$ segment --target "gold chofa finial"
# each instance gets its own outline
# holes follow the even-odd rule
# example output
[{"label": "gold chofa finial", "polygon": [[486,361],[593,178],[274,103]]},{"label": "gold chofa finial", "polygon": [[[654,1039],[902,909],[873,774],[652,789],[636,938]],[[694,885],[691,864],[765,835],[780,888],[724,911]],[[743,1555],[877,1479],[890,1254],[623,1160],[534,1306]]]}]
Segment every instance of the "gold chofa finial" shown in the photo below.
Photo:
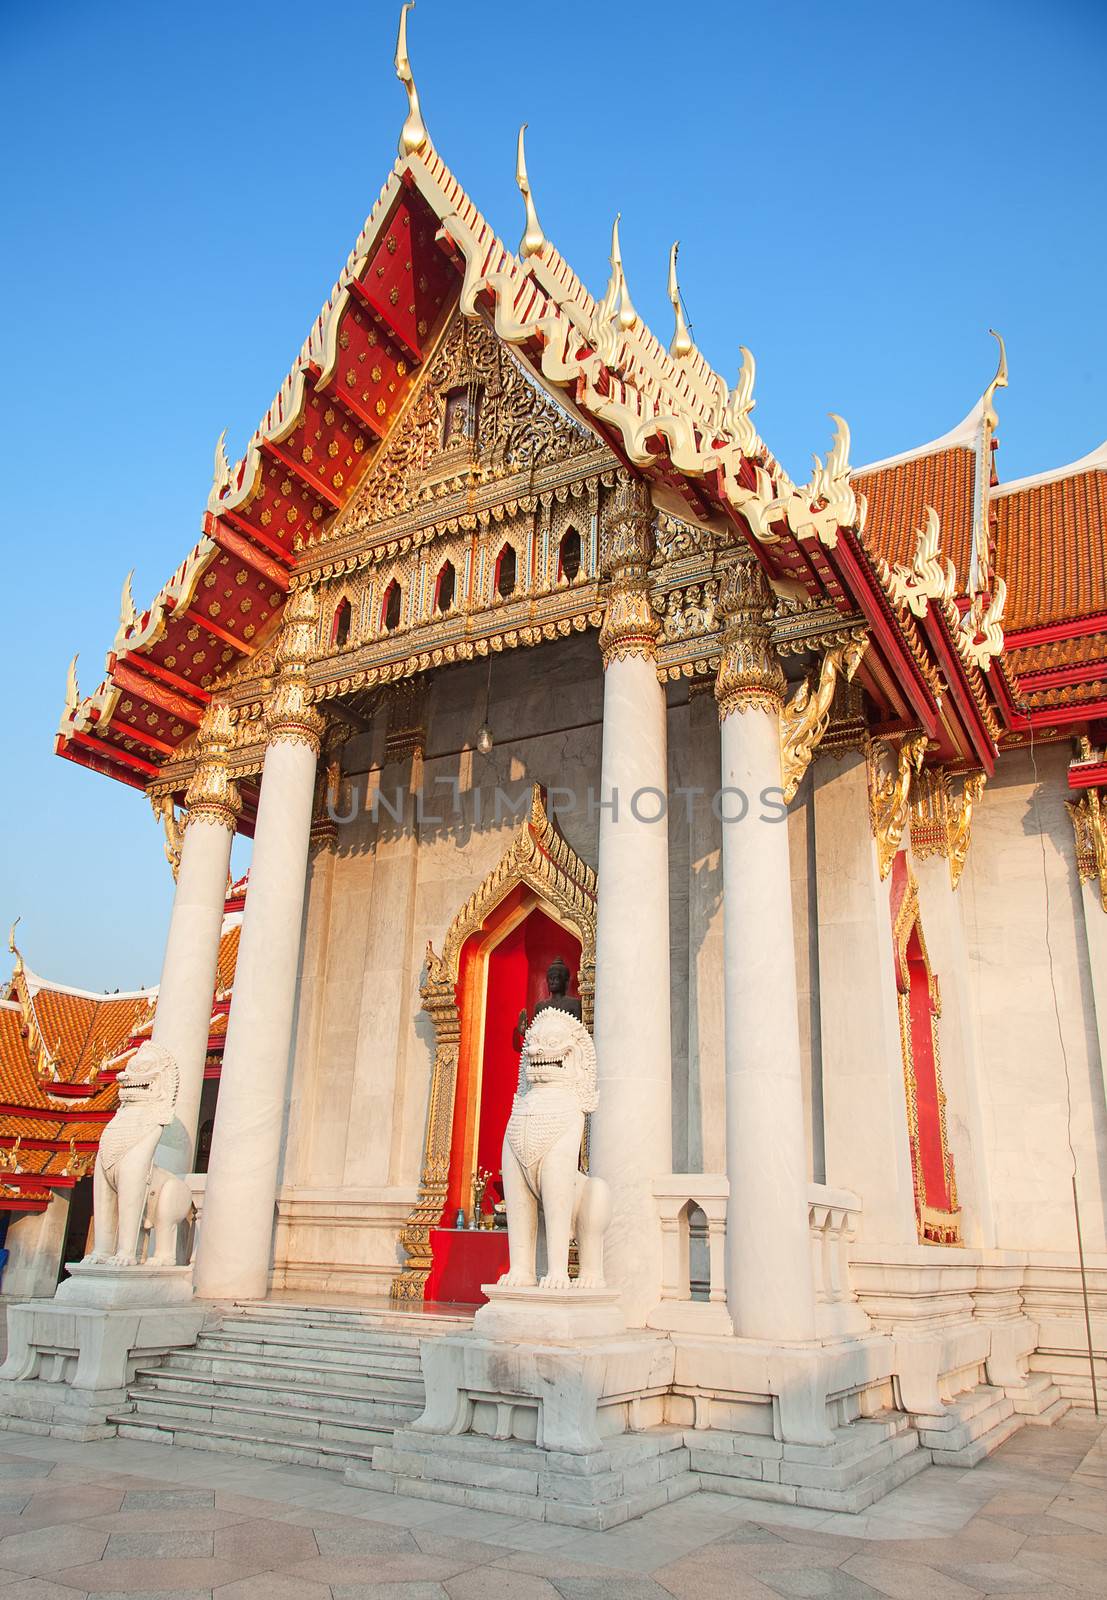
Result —
[{"label": "gold chofa finial", "polygon": [[1008,376],[1007,359],[1004,339],[995,329],[989,329],[991,336],[996,339],[999,346],[999,359],[996,374],[983,397],[984,421],[990,432],[994,431],[998,424],[998,417],[994,408],[994,399],[997,389],[1008,387]]},{"label": "gold chofa finial", "polygon": [[133,625],[136,619],[136,610],[133,597],[132,583],[134,572],[133,567],[125,579],[121,593],[120,610],[120,629],[127,628]]},{"label": "gold chofa finial", "polygon": [[75,654],[70,663],[67,675],[65,707],[66,713],[72,715],[77,711],[80,700],[80,696],[76,669],[79,656]]},{"label": "gold chofa finial", "polygon": [[669,263],[668,294],[674,310],[675,326],[673,337],[670,346],[670,354],[678,360],[689,355],[694,347],[683,312],[677,274],[677,259],[679,247],[679,240],[672,244]]},{"label": "gold chofa finial", "polygon": [[613,225],[611,255],[612,281],[617,284],[616,321],[621,331],[627,332],[634,327],[638,319],[628,292],[622,261],[619,232],[621,213],[617,213]]},{"label": "gold chofa finial", "polygon": [[405,157],[415,154],[423,148],[428,140],[428,134],[422,119],[418,95],[415,85],[407,48],[407,12],[414,7],[414,0],[406,0],[401,9],[395,58],[395,68],[398,77],[405,87],[408,99],[408,113],[402,128],[399,144],[399,154]]},{"label": "gold chofa finial", "polygon": [[12,924],[9,933],[9,949],[10,953],[16,956],[18,965],[22,966],[23,962],[22,957],[17,945],[15,935],[18,926],[22,916],[18,916]]},{"label": "gold chofa finial", "polygon": [[542,253],[546,242],[533,202],[526,165],[524,141],[524,135],[528,125],[524,123],[519,130],[517,156],[516,181],[525,203],[526,223],[519,249],[520,257],[524,260]]}]

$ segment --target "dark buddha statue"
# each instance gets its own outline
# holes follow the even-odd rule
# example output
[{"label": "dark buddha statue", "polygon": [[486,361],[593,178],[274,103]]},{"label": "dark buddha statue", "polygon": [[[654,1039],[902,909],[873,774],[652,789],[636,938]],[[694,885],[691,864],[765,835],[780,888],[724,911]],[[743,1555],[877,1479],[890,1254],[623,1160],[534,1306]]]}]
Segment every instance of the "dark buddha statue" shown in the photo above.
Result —
[{"label": "dark buddha statue", "polygon": [[[548,997],[535,1005],[534,1016],[545,1009],[552,1008],[564,1010],[578,1021],[582,1020],[581,998],[569,995],[570,969],[561,957],[556,957],[547,970],[546,978]],[[513,1035],[513,1045],[516,1050],[521,1049],[524,1034],[533,1017],[529,1018],[525,1009],[520,1012]]]},{"label": "dark buddha statue", "polygon": [[547,1008],[561,1009],[567,1012],[577,1020],[581,1020],[582,1012],[580,998],[568,995],[570,970],[562,958],[556,957],[547,970],[547,985],[549,998],[543,1001],[539,1001],[535,1008],[535,1015]]}]

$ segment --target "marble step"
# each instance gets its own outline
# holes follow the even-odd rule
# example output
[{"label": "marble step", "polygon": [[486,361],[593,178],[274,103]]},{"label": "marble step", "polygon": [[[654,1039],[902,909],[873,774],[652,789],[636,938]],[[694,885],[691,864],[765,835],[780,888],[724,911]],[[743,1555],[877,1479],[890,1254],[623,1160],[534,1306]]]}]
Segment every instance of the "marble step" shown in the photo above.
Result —
[{"label": "marble step", "polygon": [[401,1339],[417,1340],[438,1334],[463,1332],[472,1327],[472,1313],[452,1313],[339,1307],[334,1308],[309,1304],[295,1305],[285,1302],[235,1302],[223,1312],[224,1317],[274,1324],[292,1324],[298,1327],[327,1328],[348,1328],[392,1334]]},{"label": "marble step", "polygon": [[993,1451],[1024,1424],[1025,1418],[1016,1413],[1012,1402],[1001,1389],[988,1385],[979,1385],[974,1391],[950,1404],[940,1427],[918,1426],[920,1442],[930,1451],[935,1465],[966,1467],[974,1465]]},{"label": "marble step", "polygon": [[421,1371],[418,1349],[402,1350],[389,1346],[357,1341],[312,1343],[308,1335],[290,1332],[286,1335],[244,1334],[234,1330],[219,1330],[201,1333],[196,1345],[197,1350],[222,1352],[244,1356],[273,1357],[286,1358],[293,1362],[317,1367],[323,1364],[361,1365],[379,1372],[390,1371],[402,1375],[416,1375]]},{"label": "marble step", "polygon": [[475,1435],[435,1437],[398,1431],[391,1445],[375,1450],[371,1475],[359,1468],[347,1471],[346,1482],[374,1489],[391,1489],[405,1497],[426,1499],[523,1518],[599,1531],[611,1528],[698,1490],[699,1483],[689,1464],[681,1430],[667,1427],[607,1439],[599,1451],[585,1456],[573,1456],[513,1440],[498,1441]]},{"label": "marble step", "polygon": [[1016,1413],[1024,1417],[1028,1423],[1043,1426],[1049,1426],[1069,1409],[1069,1403],[1062,1395],[1050,1377],[1043,1373],[1032,1372],[1023,1384],[1006,1388],[1004,1392],[1012,1401]]},{"label": "marble step", "polygon": [[292,1445],[346,1445],[361,1453],[370,1453],[372,1446],[390,1442],[394,1429],[392,1423],[363,1423],[354,1415],[346,1419],[326,1410],[287,1405],[277,1410],[267,1404],[177,1393],[153,1387],[133,1386],[127,1392],[134,1409],[127,1420],[148,1420],[171,1431],[193,1423],[212,1424],[217,1431],[263,1433]]},{"label": "marble step", "polygon": [[[918,1446],[917,1440],[909,1439],[909,1447],[897,1453],[872,1452],[868,1472],[848,1482],[844,1472],[837,1487],[830,1483],[797,1483],[751,1479],[711,1469],[704,1456],[693,1450],[693,1466],[697,1469],[701,1490],[813,1509],[858,1514],[930,1465],[930,1453]],[[715,1464],[725,1461],[726,1457],[718,1456]],[[823,1469],[827,1474],[842,1469]]]},{"label": "marble step", "polygon": [[418,1367],[410,1371],[378,1367],[365,1363],[311,1362],[294,1360],[281,1356],[211,1349],[201,1345],[170,1354],[158,1371],[203,1374],[216,1379],[273,1378],[294,1389],[324,1383],[329,1387],[341,1387],[399,1400],[421,1400],[423,1393],[422,1375]]},{"label": "marble step", "polygon": [[207,1374],[181,1370],[172,1363],[157,1368],[137,1369],[132,1394],[178,1395],[202,1403],[212,1400],[239,1402],[274,1408],[274,1416],[299,1407],[301,1402],[309,1402],[313,1409],[365,1424],[405,1425],[419,1415],[424,1407],[422,1391],[406,1401],[393,1396],[292,1380]]},{"label": "marble step", "polygon": [[[929,1464],[928,1452],[920,1450],[919,1438],[903,1414],[890,1414],[887,1418],[862,1421],[834,1431],[834,1442],[825,1446],[789,1445],[759,1436],[730,1433],[715,1430],[686,1432],[692,1468],[700,1473],[706,1487],[756,1499],[852,1511],[862,1509],[890,1487]],[[899,1464],[906,1459],[916,1463],[901,1472]]]},{"label": "marble step", "polygon": [[274,1431],[256,1430],[239,1425],[233,1428],[184,1419],[145,1417],[130,1412],[107,1419],[116,1424],[118,1437],[212,1451],[232,1453],[255,1458],[315,1467],[346,1473],[356,1469],[370,1469],[375,1443],[371,1442],[364,1447],[288,1438]]}]

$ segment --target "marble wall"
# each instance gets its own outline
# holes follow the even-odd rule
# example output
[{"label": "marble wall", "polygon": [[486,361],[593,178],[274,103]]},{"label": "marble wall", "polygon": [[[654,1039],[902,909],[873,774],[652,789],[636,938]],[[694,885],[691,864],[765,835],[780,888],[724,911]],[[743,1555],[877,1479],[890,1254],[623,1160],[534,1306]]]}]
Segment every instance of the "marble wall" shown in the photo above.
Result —
[{"label": "marble wall", "polygon": [[979,1041],[983,1127],[996,1242],[999,1247],[1069,1252],[1075,1249],[1071,1178],[1075,1157],[1086,1249],[1101,1252],[1107,1247],[1107,1107],[1084,910],[1074,860],[1073,828],[1065,810],[1068,745],[1058,744],[1007,755],[986,790],[974,822],[972,843],[960,891],[971,974],[972,1005]]}]

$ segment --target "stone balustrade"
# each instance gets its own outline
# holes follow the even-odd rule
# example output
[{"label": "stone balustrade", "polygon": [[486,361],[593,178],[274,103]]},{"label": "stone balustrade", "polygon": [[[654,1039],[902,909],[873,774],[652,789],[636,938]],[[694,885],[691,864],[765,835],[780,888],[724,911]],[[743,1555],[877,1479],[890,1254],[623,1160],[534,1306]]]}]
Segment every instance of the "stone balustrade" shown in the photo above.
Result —
[{"label": "stone balustrade", "polygon": [[[648,1326],[675,1331],[730,1334],[734,1331],[726,1306],[725,1259],[726,1217],[729,1188],[726,1174],[683,1173],[660,1176],[652,1182],[662,1236],[662,1301],[649,1313]],[[861,1200],[852,1192],[814,1183],[807,1185],[808,1218],[818,1337],[867,1331],[870,1323],[850,1285],[850,1249],[856,1236]]]},{"label": "stone balustrade", "polygon": [[869,1320],[850,1284],[850,1249],[856,1237],[862,1200],[853,1192],[812,1182],[808,1187],[808,1217],[816,1307],[817,1334],[822,1337],[861,1332],[868,1330]]},{"label": "stone balustrade", "polygon": [[647,1318],[648,1326],[676,1331],[730,1334],[734,1331],[726,1305],[725,1262],[726,1211],[730,1187],[724,1174],[668,1174],[653,1179],[653,1193],[658,1209],[662,1242],[662,1299]]}]

